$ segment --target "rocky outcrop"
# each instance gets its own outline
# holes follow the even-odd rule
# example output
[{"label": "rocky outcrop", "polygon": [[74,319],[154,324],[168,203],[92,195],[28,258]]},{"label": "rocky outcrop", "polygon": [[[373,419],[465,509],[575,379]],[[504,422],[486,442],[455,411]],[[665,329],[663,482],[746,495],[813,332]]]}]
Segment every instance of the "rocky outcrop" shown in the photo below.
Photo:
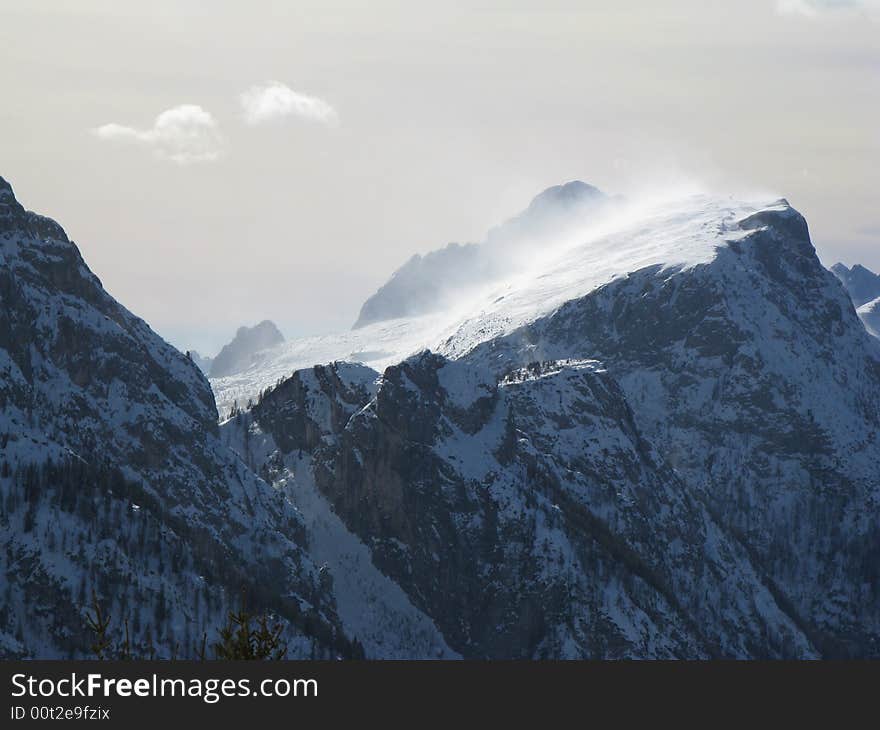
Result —
[{"label": "rocky outcrop", "polygon": [[241,454],[243,459],[293,501],[301,511],[311,554],[321,565],[321,575],[336,600],[338,613],[348,635],[356,638],[368,657],[391,659],[459,658],[459,653],[451,649],[432,618],[418,608],[400,586],[375,566],[368,539],[363,541],[346,524],[314,483],[314,463],[330,458],[348,421],[375,396],[378,373],[362,366],[343,363],[334,363],[296,372],[291,378],[265,392],[251,410],[240,412],[221,426],[222,440]]},{"label": "rocky outcrop", "polygon": [[426,353],[385,371],[374,394],[345,383],[335,366],[298,373],[263,398],[250,414],[278,451],[264,461],[277,463],[294,450],[311,452],[310,473],[286,478],[313,480],[348,528],[370,546],[374,564],[404,589],[414,604],[437,624],[449,645],[465,656],[502,658],[607,657],[810,656],[811,643],[779,607],[750,564],[746,552],[727,537],[639,433],[620,388],[597,362],[538,362],[497,379],[488,371]]},{"label": "rocky outcrop", "polygon": [[[639,433],[622,391],[597,362],[543,361],[507,373],[495,381],[475,376],[469,365],[426,354],[386,371],[374,402],[353,417],[343,433],[335,458],[316,469],[317,483],[356,533],[371,541],[375,563],[396,580],[437,623],[452,646],[467,656],[499,658],[769,656],[810,655],[810,643],[778,606],[749,563],[744,551],[726,536]],[[742,600],[743,593],[760,597],[761,608]]]}]

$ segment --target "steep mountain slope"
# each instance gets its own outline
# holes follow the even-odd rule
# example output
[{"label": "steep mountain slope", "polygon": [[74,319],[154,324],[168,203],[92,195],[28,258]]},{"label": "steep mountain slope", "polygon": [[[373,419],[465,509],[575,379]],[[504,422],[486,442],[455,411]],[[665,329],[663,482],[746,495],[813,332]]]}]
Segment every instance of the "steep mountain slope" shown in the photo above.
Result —
[{"label": "steep mountain slope", "polygon": [[[502,658],[605,657],[814,656],[810,641],[778,605],[740,546],[726,535],[638,432],[620,388],[596,362],[539,362],[496,379],[487,371],[426,353],[386,370],[374,394],[339,377],[342,365],[298,373],[267,394],[244,419],[252,419],[246,456],[258,454],[270,479],[274,468],[286,483],[314,483],[344,523],[370,547],[372,562],[405,590],[412,603],[433,619],[451,645],[465,656]],[[293,473],[280,467],[296,454],[309,455]]]},{"label": "steep mountain slope", "polygon": [[[467,358],[499,370],[536,358],[595,357],[619,380],[641,429],[688,485],[702,493],[719,521],[743,542],[819,649],[827,655],[877,655],[880,650],[880,535],[876,519],[880,486],[880,348],[859,323],[843,291],[816,258],[804,219],[783,202],[727,225],[710,260],[692,267],[641,267],[504,338],[479,345]],[[461,350],[454,337],[447,347]]]},{"label": "steep mountain slope", "polygon": [[372,538],[361,539],[348,529],[316,486],[313,474],[313,454],[333,446],[349,418],[375,394],[378,373],[363,366],[339,363],[298,372],[263,397],[251,411],[239,413],[222,425],[222,438],[255,470],[290,497],[302,510],[311,554],[321,566],[322,575],[331,579],[341,621],[348,634],[357,638],[370,658],[456,658],[433,621],[415,606],[400,587],[375,566],[369,547]]},{"label": "steep mountain slope", "polygon": [[[0,655],[60,657],[83,651],[82,612],[93,589],[116,617],[127,616],[137,650],[190,653],[244,588],[252,605],[282,617],[294,656],[454,657],[789,657],[880,656],[880,445],[880,343],[866,333],[841,285],[818,263],[805,222],[785,201],[744,201],[700,195],[613,203],[599,217],[579,215],[530,251],[530,265],[463,287],[441,312],[369,324],[350,333],[280,344],[256,354],[245,372],[212,380],[220,401],[254,399],[250,411],[236,407],[218,428],[213,394],[198,368],[107,295],[58,224],[23,209],[0,179],[0,585]],[[316,365],[339,358],[369,362]]]},{"label": "steep mountain slope", "polygon": [[83,632],[83,613],[93,591],[116,619],[116,630],[127,616],[135,650],[145,653],[151,643],[160,655],[191,654],[205,631],[213,631],[244,590],[252,607],[272,611],[286,621],[292,656],[351,654],[353,647],[343,634],[331,596],[306,551],[302,519],[286,498],[254,475],[218,438],[217,412],[209,385],[197,367],[106,294],[58,223],[23,210],[6,181],[0,178],[0,496],[0,571],[3,606],[0,612],[0,655],[50,657],[82,654],[90,644]]},{"label": "steep mountain slope", "polygon": [[[432,618],[452,648],[468,656],[872,656],[880,654],[880,535],[876,520],[880,483],[880,346],[863,329],[843,289],[817,260],[804,219],[783,200],[763,203],[699,196],[634,205],[534,259],[532,273],[493,283],[442,316],[387,322],[385,353],[424,343],[440,354],[419,354],[386,368],[374,395],[333,387],[300,399],[284,395],[289,380],[265,396],[250,416],[278,461],[303,452],[306,483],[314,483],[346,525],[370,547],[374,564],[401,586],[416,607]],[[341,399],[349,404],[316,430],[308,409],[332,413]],[[328,339],[321,352],[345,351],[350,340]]]},{"label": "steep mountain slope", "polygon": [[856,264],[850,269],[840,262],[831,267],[831,271],[844,285],[857,308],[875,299],[880,297],[880,276],[860,264]]},{"label": "steep mountain slope", "polygon": [[363,304],[354,329],[378,322],[435,312],[455,301],[464,289],[491,281],[515,272],[530,261],[531,256],[551,239],[558,239],[599,215],[606,198],[599,190],[580,181],[572,181],[546,190],[534,198],[526,210],[518,216],[491,230],[483,243],[462,245],[454,243],[424,256],[416,255],[392,275],[391,279]]}]

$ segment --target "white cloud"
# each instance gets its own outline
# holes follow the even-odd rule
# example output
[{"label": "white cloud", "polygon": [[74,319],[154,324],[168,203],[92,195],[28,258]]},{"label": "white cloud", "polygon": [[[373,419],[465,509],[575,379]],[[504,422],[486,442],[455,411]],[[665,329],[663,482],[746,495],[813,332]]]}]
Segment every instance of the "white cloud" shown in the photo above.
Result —
[{"label": "white cloud", "polygon": [[216,121],[211,114],[198,105],[184,104],[164,111],[158,115],[152,127],[148,129],[138,129],[114,123],[106,124],[94,130],[95,135],[102,139],[133,143],[153,148],[160,157],[182,164],[213,161],[221,156],[223,149],[223,139]]},{"label": "white cloud", "polygon": [[339,118],[335,109],[324,100],[296,92],[280,82],[271,81],[265,84],[253,86],[239,96],[244,113],[245,121],[251,126],[279,120],[291,116],[332,126],[338,124]]},{"label": "white cloud", "polygon": [[875,11],[880,10],[880,0],[777,0],[777,9],[779,13],[787,15],[798,15],[813,18],[834,13],[849,11]]}]

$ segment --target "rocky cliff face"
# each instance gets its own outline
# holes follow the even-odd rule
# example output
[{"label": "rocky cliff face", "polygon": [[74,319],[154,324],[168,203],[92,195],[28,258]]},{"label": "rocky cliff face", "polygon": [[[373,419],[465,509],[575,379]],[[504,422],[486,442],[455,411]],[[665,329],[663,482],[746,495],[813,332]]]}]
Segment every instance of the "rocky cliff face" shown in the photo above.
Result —
[{"label": "rocky cliff face", "polygon": [[877,438],[880,425],[880,368],[877,343],[865,333],[843,291],[816,258],[803,217],[784,204],[737,222],[746,235],[720,248],[712,262],[681,271],[650,268],[635,272],[559,309],[555,314],[498,341],[482,345],[470,356],[497,367],[535,357],[586,356],[599,358],[620,383],[641,430],[689,486],[700,494],[721,524],[746,547],[796,621],[825,655],[875,655],[879,650],[880,594],[876,566],[880,557],[876,520],[880,464]]},{"label": "rocky cliff face", "polygon": [[205,631],[213,631],[244,588],[253,607],[272,611],[287,622],[292,655],[348,653],[352,647],[343,635],[331,599],[306,551],[302,519],[283,496],[258,478],[218,439],[217,414],[209,384],[196,365],[157,336],[144,322],[113,301],[83,261],[78,250],[57,223],[24,210],[5,181],[0,179],[0,438],[2,449],[0,477],[0,571],[4,601],[0,617],[0,654],[7,656],[76,656],[90,645],[83,633],[83,615],[93,592],[116,619],[116,630],[128,618],[135,648],[145,653],[150,642],[165,657],[179,644],[178,654],[191,654]]},{"label": "rocky cliff face", "polygon": [[721,530],[640,433],[621,389],[600,364],[593,361],[541,361],[493,378],[468,364],[426,354],[386,371],[374,402],[350,420],[333,462],[317,472],[317,482],[358,534],[371,537],[376,563],[399,582],[437,622],[454,647],[471,657],[677,657],[809,654],[809,642],[778,607],[743,553]]},{"label": "rocky cliff face", "polygon": [[[495,379],[488,371],[426,353],[385,371],[375,394],[356,392],[322,369],[300,373],[263,399],[250,415],[259,426],[257,441],[278,448],[262,457],[265,464],[281,464],[294,450],[311,452],[307,473],[284,478],[312,480],[349,529],[370,547],[373,564],[405,590],[413,604],[433,620],[451,646],[464,656],[501,658],[606,657],[810,656],[816,653],[809,640],[779,605],[741,546],[724,533],[705,508],[639,433],[622,391],[598,362],[538,362]],[[315,377],[337,388],[306,389],[302,383]]]},{"label": "rocky cliff face", "polygon": [[432,617],[418,608],[401,586],[377,567],[371,548],[374,539],[367,534],[362,538],[349,527],[315,483],[315,463],[323,464],[336,454],[340,437],[350,419],[375,396],[379,374],[365,367],[346,363],[333,363],[296,372],[290,378],[264,394],[250,411],[240,412],[221,426],[222,440],[241,454],[245,461],[292,500],[301,510],[311,555],[321,566],[321,574],[334,598],[345,632],[356,639],[369,657],[396,659],[457,658],[461,654],[451,649]]}]

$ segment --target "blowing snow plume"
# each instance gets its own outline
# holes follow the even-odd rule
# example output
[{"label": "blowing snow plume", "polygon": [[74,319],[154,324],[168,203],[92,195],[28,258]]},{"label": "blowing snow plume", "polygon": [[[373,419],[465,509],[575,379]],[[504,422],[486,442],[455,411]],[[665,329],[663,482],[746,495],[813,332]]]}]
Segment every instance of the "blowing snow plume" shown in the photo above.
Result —
[{"label": "blowing snow plume", "polygon": [[717,247],[740,234],[736,221],[761,210],[782,204],[771,195],[757,195],[742,199],[706,194],[689,181],[644,188],[627,197],[607,195],[581,182],[552,187],[537,197],[525,212],[492,230],[481,244],[451,245],[427,255],[413,258],[364,304],[356,326],[348,331],[294,339],[255,355],[248,369],[229,377],[211,378],[220,413],[226,413],[236,399],[241,404],[295,369],[338,360],[364,363],[379,371],[426,347],[456,358],[481,343],[552,312],[562,304],[642,268],[660,265],[664,269],[694,266],[711,260]]},{"label": "blowing snow plume", "polygon": [[456,299],[461,291],[497,280],[516,271],[535,254],[543,251],[553,243],[587,225],[598,217],[608,201],[607,196],[596,188],[581,181],[573,181],[549,188],[535,198],[524,212],[490,231],[483,243],[452,244],[422,256],[417,254],[393,274],[390,280],[365,302],[354,325],[356,329],[372,323],[402,317],[425,314],[440,310]]}]

